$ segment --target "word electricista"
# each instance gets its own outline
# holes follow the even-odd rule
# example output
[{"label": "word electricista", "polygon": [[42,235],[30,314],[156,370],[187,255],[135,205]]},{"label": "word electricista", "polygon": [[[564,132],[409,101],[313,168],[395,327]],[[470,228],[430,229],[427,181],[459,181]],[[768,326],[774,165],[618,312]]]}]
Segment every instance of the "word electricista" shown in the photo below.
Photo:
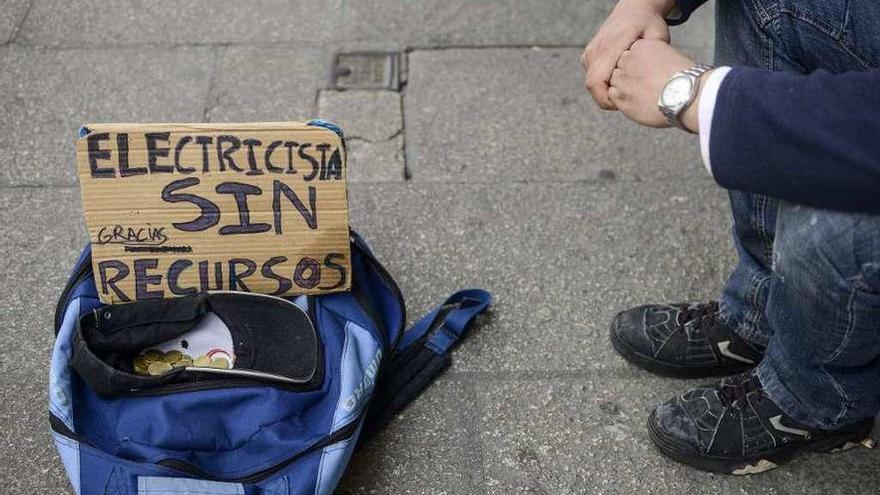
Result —
[{"label": "word electricista", "polygon": [[[86,137],[90,175],[95,178],[112,178],[165,173],[188,174],[233,171],[249,175],[302,173],[303,181],[341,179],[342,163],[339,149],[327,143],[301,143],[289,140],[275,140],[265,143],[255,138],[242,138],[232,135],[179,135],[172,144],[170,132],[144,133],[145,150],[138,149],[138,155],[145,155],[145,163],[130,163],[131,151],[128,133],[115,133],[116,153],[112,153],[108,146],[110,133],[92,133]],[[189,152],[194,147],[201,157],[199,163],[185,163],[181,158]],[[299,170],[304,164],[306,171]]]}]

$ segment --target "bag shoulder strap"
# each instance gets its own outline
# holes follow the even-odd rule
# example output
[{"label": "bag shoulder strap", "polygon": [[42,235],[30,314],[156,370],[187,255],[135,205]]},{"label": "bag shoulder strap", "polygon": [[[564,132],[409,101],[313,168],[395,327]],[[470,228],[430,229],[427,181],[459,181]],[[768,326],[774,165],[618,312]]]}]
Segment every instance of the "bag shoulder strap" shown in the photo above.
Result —
[{"label": "bag shoulder strap", "polygon": [[376,386],[359,441],[359,447],[375,435],[399,412],[412,401],[451,364],[451,353],[456,344],[467,335],[472,321],[490,306],[492,298],[487,291],[480,289],[467,289],[455,293],[406,331],[393,355],[387,364]]}]

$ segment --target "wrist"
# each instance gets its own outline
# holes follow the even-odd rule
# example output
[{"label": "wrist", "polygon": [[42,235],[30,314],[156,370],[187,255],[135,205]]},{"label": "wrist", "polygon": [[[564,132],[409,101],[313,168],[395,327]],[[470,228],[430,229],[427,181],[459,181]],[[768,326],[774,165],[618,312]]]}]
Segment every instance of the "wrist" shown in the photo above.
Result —
[{"label": "wrist", "polygon": [[715,69],[712,69],[702,74],[699,78],[696,94],[690,104],[685,109],[680,116],[680,120],[683,127],[690,132],[695,134],[699,134],[699,109],[700,101],[705,83],[708,79]]}]

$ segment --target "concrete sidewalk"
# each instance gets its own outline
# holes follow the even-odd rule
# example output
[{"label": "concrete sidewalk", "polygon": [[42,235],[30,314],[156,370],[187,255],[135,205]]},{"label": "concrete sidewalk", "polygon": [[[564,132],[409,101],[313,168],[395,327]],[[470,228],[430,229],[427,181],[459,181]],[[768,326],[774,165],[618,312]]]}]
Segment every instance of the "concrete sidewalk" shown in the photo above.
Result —
[{"label": "concrete sidewalk", "polygon": [[[473,0],[178,1],[107,1],[7,0],[0,4],[0,214],[5,267],[0,308],[5,335],[0,344],[0,437],[5,455],[0,467],[3,493],[46,494],[70,491],[49,437],[45,395],[54,303],[86,238],[74,168],[74,131],[87,121],[205,121],[298,120],[319,116],[339,122],[347,132],[351,149],[352,226],[365,235],[402,287],[414,319],[454,289],[473,285],[490,289],[498,300],[486,322],[457,352],[454,367],[352,462],[341,493],[507,494],[640,493],[874,493],[880,457],[876,450],[811,456],[754,479],[698,473],[659,456],[650,444],[643,426],[652,406],[695,383],[656,378],[624,364],[607,343],[607,326],[615,311],[637,303],[714,298],[733,262],[725,197],[701,168],[696,141],[680,132],[641,130],[617,115],[596,110],[584,93],[578,57],[584,43],[613,6],[612,0]],[[337,91],[330,78],[335,53],[376,50],[402,54],[401,88]],[[711,12],[706,10],[672,34],[675,41],[703,60],[711,57]]]}]

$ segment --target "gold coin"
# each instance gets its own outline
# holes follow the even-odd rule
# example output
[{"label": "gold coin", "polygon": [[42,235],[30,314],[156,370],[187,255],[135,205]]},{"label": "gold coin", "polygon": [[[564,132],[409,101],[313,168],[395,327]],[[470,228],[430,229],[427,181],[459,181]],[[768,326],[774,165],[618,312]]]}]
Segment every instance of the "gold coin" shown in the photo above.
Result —
[{"label": "gold coin", "polygon": [[211,360],[210,367],[214,368],[225,369],[230,369],[230,362],[225,358],[219,357]]},{"label": "gold coin", "polygon": [[205,355],[201,355],[196,358],[194,362],[194,366],[201,367],[211,366],[210,365],[212,361],[211,358]]},{"label": "gold coin", "polygon": [[180,351],[174,350],[170,350],[172,351],[167,352],[163,355],[161,360],[165,362],[173,364],[181,359],[183,355]]},{"label": "gold coin", "polygon": [[149,361],[143,356],[136,356],[133,361],[133,366],[135,370],[146,370],[147,366],[149,365]]},{"label": "gold coin", "polygon": [[192,363],[185,363],[187,362],[181,360],[173,363],[168,363],[174,368],[182,368],[190,365]]},{"label": "gold coin", "polygon": [[160,351],[153,349],[151,349],[146,351],[143,355],[148,361],[153,362],[161,360],[163,353]]},{"label": "gold coin", "polygon": [[190,356],[184,355],[183,356],[177,363],[182,365],[183,366],[190,366],[193,364],[193,360]]},{"label": "gold coin", "polygon": [[153,362],[148,366],[147,370],[150,375],[155,376],[159,376],[164,374],[172,370],[172,366],[168,363],[164,362]]}]

